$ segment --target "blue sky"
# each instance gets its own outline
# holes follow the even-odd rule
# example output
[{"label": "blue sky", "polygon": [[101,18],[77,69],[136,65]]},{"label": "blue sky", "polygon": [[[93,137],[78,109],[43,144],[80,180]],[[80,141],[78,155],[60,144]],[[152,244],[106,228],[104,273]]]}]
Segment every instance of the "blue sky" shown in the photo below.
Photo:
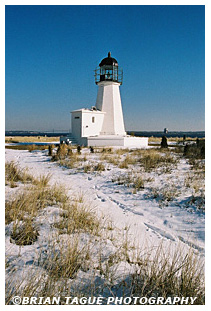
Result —
[{"label": "blue sky", "polygon": [[170,130],[192,131],[204,130],[205,96],[205,6],[71,6],[6,6],[5,16],[6,20],[5,31],[6,102],[5,106],[6,116],[6,130],[70,130],[70,110],[96,105],[97,87],[94,82],[94,69],[107,54],[110,50],[112,56],[116,58],[124,73],[123,84],[120,88],[125,122],[126,130],[153,131],[162,131],[165,126]]}]

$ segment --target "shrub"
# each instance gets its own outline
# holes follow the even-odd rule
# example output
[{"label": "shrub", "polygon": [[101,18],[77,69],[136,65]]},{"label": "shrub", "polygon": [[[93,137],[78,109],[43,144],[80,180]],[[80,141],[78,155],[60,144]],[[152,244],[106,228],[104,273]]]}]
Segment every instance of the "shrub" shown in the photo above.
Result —
[{"label": "shrub", "polygon": [[66,144],[60,144],[57,150],[57,157],[60,159],[64,159],[66,157],[68,150],[68,148]]},{"label": "shrub", "polygon": [[205,157],[205,140],[198,140],[196,144],[185,145],[184,150],[184,156],[190,160],[193,159],[204,159]]}]

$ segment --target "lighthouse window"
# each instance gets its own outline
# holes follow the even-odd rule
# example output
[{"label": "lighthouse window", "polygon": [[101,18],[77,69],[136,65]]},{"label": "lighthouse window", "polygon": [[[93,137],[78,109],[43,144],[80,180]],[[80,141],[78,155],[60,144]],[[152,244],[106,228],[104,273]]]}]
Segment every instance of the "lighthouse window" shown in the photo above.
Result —
[{"label": "lighthouse window", "polygon": [[80,117],[75,117],[75,119],[80,119]]},{"label": "lighthouse window", "polygon": [[115,68],[113,72],[113,80],[115,80],[116,81],[118,76],[118,72],[116,68]]},{"label": "lighthouse window", "polygon": [[92,123],[95,123],[95,117],[92,117]]}]

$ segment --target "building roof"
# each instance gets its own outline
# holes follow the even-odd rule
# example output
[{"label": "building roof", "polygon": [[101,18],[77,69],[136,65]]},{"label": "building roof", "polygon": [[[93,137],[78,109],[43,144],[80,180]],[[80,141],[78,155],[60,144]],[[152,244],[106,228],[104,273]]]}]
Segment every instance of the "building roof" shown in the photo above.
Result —
[{"label": "building roof", "polygon": [[76,109],[78,110],[71,111],[71,113],[78,112],[95,113],[104,113],[102,114],[106,113],[99,110],[86,108],[82,108],[80,109]]},{"label": "building roof", "polygon": [[106,65],[113,66],[118,66],[118,63],[116,59],[111,57],[111,53],[109,51],[108,53],[108,57],[105,58],[100,62],[99,66],[101,67]]}]

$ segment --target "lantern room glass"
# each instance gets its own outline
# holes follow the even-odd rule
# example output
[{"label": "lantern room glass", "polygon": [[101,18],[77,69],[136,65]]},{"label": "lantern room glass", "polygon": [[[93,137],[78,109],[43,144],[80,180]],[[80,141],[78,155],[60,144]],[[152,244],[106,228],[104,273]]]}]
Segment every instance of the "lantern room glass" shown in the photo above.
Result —
[{"label": "lantern room glass", "polygon": [[101,81],[112,81],[117,82],[122,84],[122,78],[123,72],[122,74],[122,69],[117,66],[107,65],[104,66],[96,68],[95,73],[95,82],[97,83]]}]

